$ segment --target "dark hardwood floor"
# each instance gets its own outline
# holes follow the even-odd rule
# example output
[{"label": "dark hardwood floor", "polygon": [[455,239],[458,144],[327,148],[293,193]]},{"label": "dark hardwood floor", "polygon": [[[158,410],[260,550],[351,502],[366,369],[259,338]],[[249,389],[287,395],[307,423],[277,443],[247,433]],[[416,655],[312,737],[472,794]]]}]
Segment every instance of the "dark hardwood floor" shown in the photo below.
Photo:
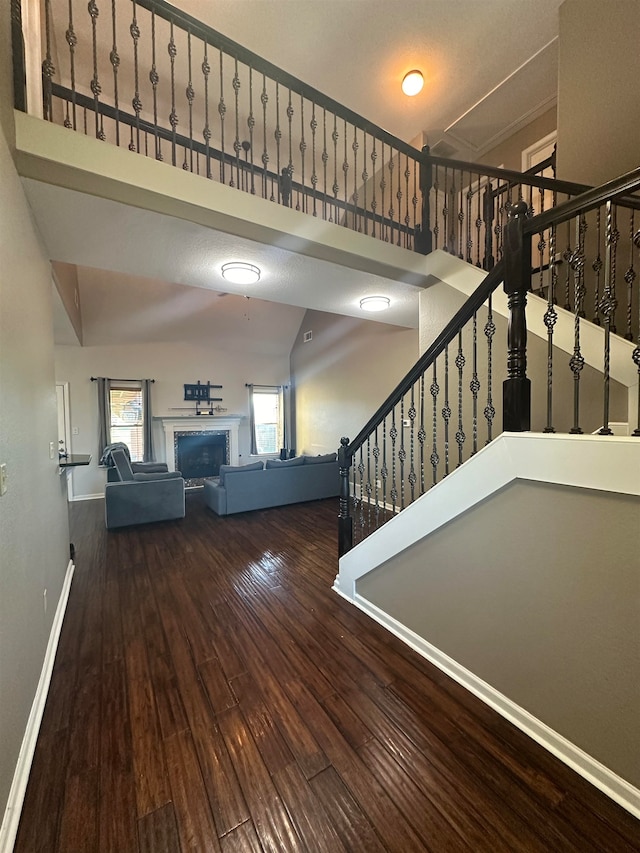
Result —
[{"label": "dark hardwood floor", "polygon": [[15,847],[16,853],[92,853],[161,853],[165,851],[323,851],[395,851],[596,851],[640,851],[640,823],[474,697],[331,591],[336,569],[337,500],[220,518],[204,507],[200,493],[189,494],[185,520],[110,532],[104,530],[103,501],[80,502],[71,507],[76,570]]}]

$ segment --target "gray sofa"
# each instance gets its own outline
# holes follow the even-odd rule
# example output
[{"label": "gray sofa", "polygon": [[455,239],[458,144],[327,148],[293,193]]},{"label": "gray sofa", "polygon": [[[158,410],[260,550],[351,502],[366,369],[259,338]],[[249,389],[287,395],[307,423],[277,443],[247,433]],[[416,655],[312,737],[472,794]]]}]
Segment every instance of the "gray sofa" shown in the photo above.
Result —
[{"label": "gray sofa", "polygon": [[339,469],[335,453],[317,457],[303,456],[284,461],[267,460],[265,467],[262,462],[239,467],[221,466],[219,481],[204,480],[204,501],[218,516],[332,497],[339,495]]},{"label": "gray sofa", "polygon": [[181,518],[185,517],[185,495],[184,480],[179,472],[134,473],[126,455],[122,450],[116,450],[113,454],[115,469],[119,477],[119,482],[107,482],[105,489],[105,505],[106,527],[112,529],[126,526]]}]

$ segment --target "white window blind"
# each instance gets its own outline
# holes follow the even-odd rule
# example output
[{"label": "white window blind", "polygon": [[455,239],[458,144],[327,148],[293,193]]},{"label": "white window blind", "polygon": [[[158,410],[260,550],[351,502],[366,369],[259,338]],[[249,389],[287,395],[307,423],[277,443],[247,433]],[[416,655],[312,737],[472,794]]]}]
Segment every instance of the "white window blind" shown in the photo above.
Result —
[{"label": "white window blind", "polygon": [[110,398],[111,418],[110,425],[111,443],[123,442],[130,448],[131,460],[135,462],[143,460],[144,450],[143,417],[143,409],[142,390],[140,386],[129,385],[125,386],[112,386],[110,390]]}]

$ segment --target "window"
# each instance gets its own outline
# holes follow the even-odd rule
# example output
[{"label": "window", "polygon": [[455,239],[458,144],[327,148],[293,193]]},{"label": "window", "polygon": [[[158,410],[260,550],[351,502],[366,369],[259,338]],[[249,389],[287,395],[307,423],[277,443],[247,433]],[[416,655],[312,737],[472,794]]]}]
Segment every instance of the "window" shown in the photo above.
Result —
[{"label": "window", "polygon": [[257,455],[278,454],[282,445],[282,439],[280,393],[280,388],[272,386],[251,386],[252,435],[252,454]]},{"label": "window", "polygon": [[110,443],[123,442],[130,448],[131,460],[135,462],[142,461],[144,457],[144,431],[142,387],[138,384],[131,384],[116,386],[112,385],[110,389],[110,409],[111,413],[110,426]]}]

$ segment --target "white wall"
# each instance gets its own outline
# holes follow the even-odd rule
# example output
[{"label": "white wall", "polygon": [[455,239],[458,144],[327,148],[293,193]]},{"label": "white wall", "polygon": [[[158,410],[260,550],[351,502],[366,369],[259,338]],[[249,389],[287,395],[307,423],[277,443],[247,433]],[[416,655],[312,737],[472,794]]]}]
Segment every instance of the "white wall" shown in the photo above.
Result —
[{"label": "white wall", "polygon": [[[243,414],[239,435],[240,463],[249,462],[248,392],[244,384],[282,384],[289,381],[289,360],[287,355],[265,358],[247,351],[239,340],[238,348],[233,351],[200,344],[183,343],[88,347],[61,346],[55,347],[55,364],[56,382],[69,382],[71,427],[79,431],[71,437],[71,452],[93,454],[91,466],[73,471],[73,497],[103,495],[106,471],[97,467],[101,451],[98,447],[97,404],[96,383],[90,381],[90,376],[105,376],[128,379],[152,378],[156,380],[152,392],[153,416],[176,417],[190,412],[172,410],[172,407],[191,406],[183,401],[184,383],[208,382],[224,385],[215,395],[224,398],[219,405],[227,409],[227,414]],[[160,461],[164,461],[164,445],[160,423],[155,423],[155,456]]]},{"label": "white wall", "polygon": [[[9,14],[7,5],[0,19],[0,182],[2,189],[0,220],[0,462],[7,465],[9,488],[0,502],[0,821],[4,814],[17,760],[42,667],[51,627],[69,560],[69,537],[66,491],[57,466],[57,423],[53,359],[53,339],[50,266],[40,244],[10,153],[12,131]],[[56,460],[50,460],[49,443],[54,442]],[[45,613],[43,592],[47,589],[47,608]]]}]

